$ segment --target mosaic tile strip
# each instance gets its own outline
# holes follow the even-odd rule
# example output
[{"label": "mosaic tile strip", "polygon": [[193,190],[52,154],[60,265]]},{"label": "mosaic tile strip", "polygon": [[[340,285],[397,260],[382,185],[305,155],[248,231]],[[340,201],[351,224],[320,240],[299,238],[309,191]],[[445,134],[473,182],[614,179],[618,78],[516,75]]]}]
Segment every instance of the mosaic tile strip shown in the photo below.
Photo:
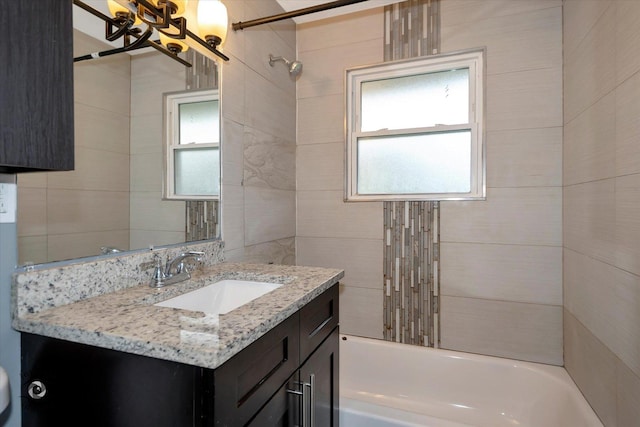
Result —
[{"label": "mosaic tile strip", "polygon": [[[186,201],[186,230],[185,241],[189,242],[219,237],[219,201]],[[216,62],[191,49],[185,53],[185,60],[192,64],[191,68],[186,67],[186,89],[205,89],[209,88],[214,89],[218,88],[219,77]]]},{"label": "mosaic tile strip", "polygon": [[[424,346],[439,347],[439,313],[438,300],[439,278],[439,202],[384,202],[384,299],[383,304],[384,340]],[[440,52],[440,0],[410,0],[385,7],[384,60],[389,61],[434,54]]]}]

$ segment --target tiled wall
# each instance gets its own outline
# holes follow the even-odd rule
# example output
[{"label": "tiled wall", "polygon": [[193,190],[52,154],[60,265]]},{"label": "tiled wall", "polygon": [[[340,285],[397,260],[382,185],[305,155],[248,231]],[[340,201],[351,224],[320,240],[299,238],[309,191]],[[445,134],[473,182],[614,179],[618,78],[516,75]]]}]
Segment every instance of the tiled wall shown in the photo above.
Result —
[{"label": "tiled wall", "polygon": [[344,69],[355,66],[383,62],[383,7],[363,12],[301,25],[298,28],[298,56],[306,65],[298,83],[298,123],[296,168],[297,174],[297,262],[301,265],[324,266],[345,269],[345,276],[341,283],[341,332],[378,338],[383,338],[383,206],[379,202],[343,203],[344,161]]},{"label": "tiled wall", "polygon": [[[75,124],[75,144],[76,170],[71,172],[33,173],[18,175],[18,198],[20,217],[18,223],[19,249],[19,263],[32,262],[38,263],[100,253],[100,246],[129,247],[129,106],[130,67],[128,56],[116,55],[96,61],[78,62],[74,68]],[[78,55],[105,49],[105,45],[76,32],[74,36],[74,53]]]},{"label": "tiled wall", "polygon": [[156,52],[152,51],[147,53],[131,57],[131,178],[130,196],[131,248],[142,248],[152,245],[162,245],[185,241],[185,201],[162,201],[163,161],[163,93],[186,90],[185,66]]},{"label": "tiled wall", "polygon": [[[561,231],[562,57],[562,9],[561,0],[514,1],[504,0],[441,0],[442,52],[487,46],[487,201],[441,202],[441,344],[448,348],[557,364],[562,364],[562,239]],[[346,270],[341,298],[343,332],[382,338],[382,209],[379,203],[343,203],[344,100],[343,85],[345,67],[382,62],[383,10],[373,10],[298,26],[298,55],[305,63],[305,71],[298,83],[298,133],[297,178],[298,182],[297,259],[300,264],[341,267]]]},{"label": "tiled wall", "polygon": [[560,0],[512,1],[503,0],[443,0],[441,6],[441,44],[443,52],[486,46],[486,143],[487,201],[441,202],[441,346],[445,348],[562,365],[562,349],[562,249],[561,214],[562,74],[562,5]]},{"label": "tiled wall", "polygon": [[[223,127],[222,160],[222,235],[225,242],[225,258],[229,261],[247,261],[295,264],[295,228],[296,190],[295,175],[296,83],[289,75],[285,66],[281,62],[269,67],[269,54],[294,59],[296,54],[296,37],[295,24],[290,21],[281,21],[234,32],[230,29],[223,51],[232,59],[222,65],[221,88]],[[226,2],[230,22],[244,21],[283,12],[275,0],[235,0]]]},{"label": "tiled wall", "polygon": [[606,427],[640,426],[640,279],[640,50],[640,2],[633,0],[564,0],[564,220],[564,302],[565,366]]}]

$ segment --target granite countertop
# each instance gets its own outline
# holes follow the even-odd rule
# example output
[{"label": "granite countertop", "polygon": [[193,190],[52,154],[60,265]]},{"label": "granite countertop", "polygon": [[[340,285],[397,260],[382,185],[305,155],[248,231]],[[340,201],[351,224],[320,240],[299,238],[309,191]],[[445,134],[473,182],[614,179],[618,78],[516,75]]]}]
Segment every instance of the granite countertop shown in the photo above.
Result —
[{"label": "granite countertop", "polygon": [[[14,317],[13,325],[17,330],[55,338],[208,368],[216,368],[281,322],[338,281],[345,273],[341,270],[310,267],[273,265],[220,263],[195,271],[191,280],[156,289],[143,284],[32,313],[22,311]],[[214,316],[199,312],[154,306],[154,304],[223,279],[239,279],[285,284],[280,287],[226,314]]]}]

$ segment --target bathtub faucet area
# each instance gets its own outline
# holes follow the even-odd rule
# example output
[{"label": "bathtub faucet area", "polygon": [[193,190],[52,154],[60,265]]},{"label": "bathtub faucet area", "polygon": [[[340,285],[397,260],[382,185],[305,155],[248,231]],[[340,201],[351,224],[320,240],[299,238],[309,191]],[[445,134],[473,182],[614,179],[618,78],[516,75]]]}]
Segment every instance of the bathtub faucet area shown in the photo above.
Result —
[{"label": "bathtub faucet area", "polygon": [[157,288],[191,279],[190,273],[185,263],[185,260],[192,258],[200,262],[205,252],[193,251],[189,251],[183,253],[168,261],[167,260],[166,267],[163,269],[159,258],[155,267],[153,276],[149,286]]}]

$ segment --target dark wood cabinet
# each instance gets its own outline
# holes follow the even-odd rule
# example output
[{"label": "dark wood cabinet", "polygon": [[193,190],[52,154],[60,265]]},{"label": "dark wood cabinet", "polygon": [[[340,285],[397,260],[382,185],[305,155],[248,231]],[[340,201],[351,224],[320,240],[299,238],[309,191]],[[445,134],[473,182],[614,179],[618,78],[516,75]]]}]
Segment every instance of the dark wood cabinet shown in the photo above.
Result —
[{"label": "dark wood cabinet", "polygon": [[74,166],[73,87],[72,0],[46,0],[28,1],[0,0],[0,43],[2,54],[0,65],[0,173],[10,173],[43,170],[71,170]]},{"label": "dark wood cabinet", "polygon": [[171,427],[249,426],[262,427],[273,426],[338,427],[338,345],[338,288],[336,284],[216,369],[208,369],[29,334],[22,334],[22,389],[23,427],[58,426],[132,427],[137,426]]}]

